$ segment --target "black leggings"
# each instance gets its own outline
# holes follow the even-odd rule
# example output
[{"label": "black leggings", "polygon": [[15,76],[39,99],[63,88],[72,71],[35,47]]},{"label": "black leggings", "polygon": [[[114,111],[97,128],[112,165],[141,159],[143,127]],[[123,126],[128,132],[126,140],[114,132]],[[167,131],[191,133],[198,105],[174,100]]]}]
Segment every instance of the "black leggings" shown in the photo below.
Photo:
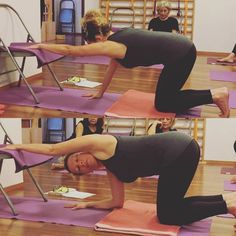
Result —
[{"label": "black leggings", "polygon": [[227,207],[222,195],[208,196],[204,196],[184,197],[189,187],[195,173],[199,161],[200,153],[199,147],[197,143],[193,140],[187,147],[175,162],[170,164],[160,171],[160,177],[158,182],[157,197],[157,214],[160,222],[164,224],[175,225],[182,225],[191,223],[214,215],[223,214],[227,213]]},{"label": "black leggings", "polygon": [[236,43],[232,51],[236,56]]},{"label": "black leggings", "polygon": [[155,103],[155,107],[160,111],[165,112],[173,112],[175,113],[182,112],[190,108],[201,105],[213,103],[212,96],[210,90],[180,90],[184,85],[190,74],[196,59],[196,49],[194,45],[192,47],[186,56],[174,63],[165,65],[161,73],[156,89]]}]

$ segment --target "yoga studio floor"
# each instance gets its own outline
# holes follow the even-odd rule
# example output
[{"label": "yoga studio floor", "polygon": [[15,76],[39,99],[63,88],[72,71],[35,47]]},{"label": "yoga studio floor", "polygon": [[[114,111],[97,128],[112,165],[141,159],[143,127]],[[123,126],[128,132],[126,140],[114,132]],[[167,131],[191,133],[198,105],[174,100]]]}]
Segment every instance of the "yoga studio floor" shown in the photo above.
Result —
[{"label": "yoga studio floor", "polygon": [[[145,92],[154,93],[156,85],[161,69],[155,68],[145,68],[125,69],[120,67],[116,73],[107,92],[122,94],[128,90],[133,89]],[[210,75],[212,71],[216,71],[217,73],[224,72],[235,72],[236,68],[235,66],[228,66],[207,64],[207,57],[217,57],[214,53],[214,56],[210,55],[199,55],[197,58],[196,63],[190,77],[183,88],[188,89],[188,88],[197,89],[206,89],[226,86],[229,90],[236,91],[236,82],[211,80]],[[61,82],[71,76],[77,76],[84,77],[92,81],[102,82],[105,70],[106,70],[106,65],[85,64],[79,64],[75,58],[67,57],[51,64],[53,69]],[[81,116],[81,114],[74,112],[63,111],[40,108],[12,105],[7,105],[6,112],[1,116],[6,117],[76,117]],[[50,76],[45,66],[42,73],[29,79],[30,84],[36,86],[55,86],[55,83],[50,78]],[[213,106],[206,105],[201,107],[201,117],[218,117],[219,109]],[[231,109],[231,117],[236,117],[236,109]],[[81,89],[81,88],[70,85],[66,86],[70,88]],[[71,101],[71,103],[75,103],[78,101]],[[1,87],[1,91],[5,89]],[[63,41],[58,42],[63,44]],[[92,112],[88,115],[93,115]],[[87,115],[83,114],[83,116],[89,116]]]},{"label": "yoga studio floor", "polygon": [[[55,185],[63,185],[68,187],[75,188],[80,191],[93,193],[97,195],[80,201],[99,200],[109,197],[109,193],[107,177],[103,175],[99,175],[95,174],[77,177],[73,177],[68,173],[52,170],[50,170],[50,163],[48,163],[31,169],[34,175],[45,192],[52,190]],[[0,235],[15,236],[37,235],[52,236],[62,236],[66,235],[75,236],[90,236],[97,235],[101,236],[112,235],[117,236],[122,234],[99,232],[95,231],[91,228],[87,228],[68,225],[56,224],[18,220],[0,219],[0,227],[1,231]],[[221,174],[221,166],[214,165],[200,164],[196,174],[188,192],[187,195],[203,195],[223,193],[224,191],[224,181],[231,179],[230,175]],[[155,203],[156,189],[157,180],[154,178],[139,178],[137,181],[131,184],[126,184],[125,190],[126,192],[126,199],[131,199],[137,201],[151,203]],[[209,235],[212,236],[228,236],[235,235],[233,226],[236,219],[216,217],[213,218]],[[8,193],[11,198],[18,196],[19,197],[39,197],[39,194],[29,178],[27,173],[24,173],[24,184],[17,189],[11,190]],[[45,202],[45,209],[41,209],[41,211],[45,211],[44,215],[47,215],[47,207]],[[63,219],[63,208],[62,211],[58,213]],[[49,198],[60,199],[62,197],[54,197],[50,196]]]}]

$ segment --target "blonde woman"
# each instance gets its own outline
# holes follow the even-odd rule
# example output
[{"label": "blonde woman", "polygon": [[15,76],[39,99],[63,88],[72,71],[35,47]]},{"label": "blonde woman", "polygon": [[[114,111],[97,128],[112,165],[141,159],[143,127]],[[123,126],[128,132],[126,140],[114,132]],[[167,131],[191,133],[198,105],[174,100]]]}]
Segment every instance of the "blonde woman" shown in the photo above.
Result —
[{"label": "blonde woman", "polygon": [[226,87],[203,90],[184,90],[182,89],[192,70],[196,59],[196,49],[192,41],[181,35],[177,34],[172,34],[164,32],[156,32],[145,30],[129,28],[123,29],[116,32],[112,32],[109,24],[103,16],[97,11],[92,10],[86,13],[82,24],[84,37],[88,44],[80,46],[53,44],[42,44],[34,45],[33,48],[43,49],[60,54],[82,57],[83,56],[98,56],[98,55],[110,57],[110,63],[105,74],[103,84],[97,92],[85,95],[91,98],[101,98],[108,87],[119,64],[126,68],[133,68],[139,66],[150,66],[156,64],[163,64],[164,67],[160,75],[156,89],[156,94],[154,104],[157,110],[164,112],[169,112],[180,113],[190,108],[201,105],[214,103],[220,108],[221,112],[220,117],[229,117],[229,104],[228,106],[229,94]]},{"label": "blonde woman", "polygon": [[170,16],[171,8],[171,4],[167,1],[162,1],[158,4],[157,8],[158,16],[154,18],[150,21],[148,26],[148,30],[156,31],[171,32],[178,33],[179,31],[179,27],[178,20],[174,17]]},{"label": "blonde woman", "polygon": [[156,120],[150,124],[147,130],[147,134],[150,135],[154,134],[167,132],[172,131],[177,131],[177,129],[173,128],[173,126],[175,122],[175,118],[167,117],[163,118],[161,118]]}]

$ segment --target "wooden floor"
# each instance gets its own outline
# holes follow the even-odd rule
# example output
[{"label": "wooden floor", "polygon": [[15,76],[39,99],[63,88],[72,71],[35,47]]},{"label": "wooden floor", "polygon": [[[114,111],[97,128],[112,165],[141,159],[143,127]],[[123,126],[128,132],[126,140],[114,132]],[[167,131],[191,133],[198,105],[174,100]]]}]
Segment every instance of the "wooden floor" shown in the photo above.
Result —
[{"label": "wooden floor", "polygon": [[[146,92],[154,92],[160,73],[160,69],[142,68],[127,69],[119,67],[115,75],[107,92],[123,93],[129,89],[134,89]],[[184,88],[203,89],[215,88],[225,86],[230,90],[236,90],[236,83],[231,82],[215,81],[210,80],[209,73],[211,70],[236,71],[236,67],[230,66],[210,65],[206,64],[207,56],[198,56],[192,72],[184,87]],[[102,82],[106,67],[105,65],[80,64],[72,62],[71,58],[67,57],[52,64],[52,67],[60,82],[66,79],[70,76],[79,76],[88,78],[89,80]],[[21,107],[12,105],[8,105],[5,113],[2,117],[19,117],[23,118],[28,117],[75,117],[82,116],[78,113],[52,110],[38,108],[26,107]],[[30,80],[31,85],[50,86],[56,86],[53,80],[52,81],[46,68],[43,68],[43,73],[38,75],[37,78]],[[201,117],[218,117],[219,109],[208,105],[209,106],[202,106],[202,110]],[[231,109],[231,117],[236,117],[236,109]],[[75,42],[75,44],[79,44],[81,42]],[[63,40],[58,42],[63,43]],[[84,116],[89,116],[87,115],[81,115]]]},{"label": "wooden floor", "polygon": [[[109,196],[108,182],[106,176],[93,175],[89,175],[77,177],[73,177],[69,174],[50,170],[50,164],[46,164],[39,167],[31,168],[33,174],[37,179],[45,192],[52,190],[54,185],[65,185],[68,187],[73,187],[81,191],[95,193],[96,195],[83,201],[104,199]],[[38,222],[33,222],[17,220],[0,219],[0,235],[13,236],[41,235],[44,236],[62,236],[66,235],[75,236],[94,236],[92,235],[106,236],[110,235],[117,236],[123,234],[114,234],[102,232],[97,232],[92,229],[73,226],[58,225],[54,224]],[[224,175],[220,174],[221,166],[213,165],[206,165],[200,164],[187,195],[203,195],[223,193],[223,181],[230,179],[230,175]],[[126,184],[126,199],[129,199],[151,203],[155,203],[157,179],[150,179],[140,178],[135,182],[130,184]],[[233,226],[236,220],[216,217],[213,217],[213,222],[211,228],[210,236],[230,236],[235,234]],[[26,172],[24,174],[25,181],[23,187],[17,190],[11,191],[7,194],[11,196],[16,196],[39,197],[38,193],[28,176]],[[47,210],[45,205],[45,211]]]}]

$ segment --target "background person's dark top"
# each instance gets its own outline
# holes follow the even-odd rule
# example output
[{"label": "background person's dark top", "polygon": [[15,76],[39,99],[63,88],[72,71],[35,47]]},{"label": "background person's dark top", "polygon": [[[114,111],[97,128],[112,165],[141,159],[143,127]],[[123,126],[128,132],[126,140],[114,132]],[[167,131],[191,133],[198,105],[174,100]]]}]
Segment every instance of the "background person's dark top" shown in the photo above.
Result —
[{"label": "background person's dark top", "polygon": [[158,31],[167,32],[172,32],[172,30],[179,32],[179,27],[178,20],[176,18],[172,17],[168,17],[168,19],[163,21],[158,17],[154,18],[150,21],[148,26],[148,30]]},{"label": "background person's dark top", "polygon": [[151,31],[139,29],[128,28],[122,29],[108,37],[108,40],[117,42],[126,45],[127,49],[124,59],[116,59],[120,64],[127,68],[132,68],[138,66],[150,66],[156,64],[170,64],[178,61],[188,54],[193,45],[192,41],[181,35],[172,33]]},{"label": "background person's dark top", "polygon": [[167,133],[158,134],[147,136],[116,136],[117,142],[115,153],[113,156],[106,160],[101,161],[105,166],[109,170],[122,182],[133,182],[139,177],[151,176],[157,174],[159,174],[161,170],[174,161],[181,155],[193,139],[189,136],[183,133],[179,132],[165,132]]}]

